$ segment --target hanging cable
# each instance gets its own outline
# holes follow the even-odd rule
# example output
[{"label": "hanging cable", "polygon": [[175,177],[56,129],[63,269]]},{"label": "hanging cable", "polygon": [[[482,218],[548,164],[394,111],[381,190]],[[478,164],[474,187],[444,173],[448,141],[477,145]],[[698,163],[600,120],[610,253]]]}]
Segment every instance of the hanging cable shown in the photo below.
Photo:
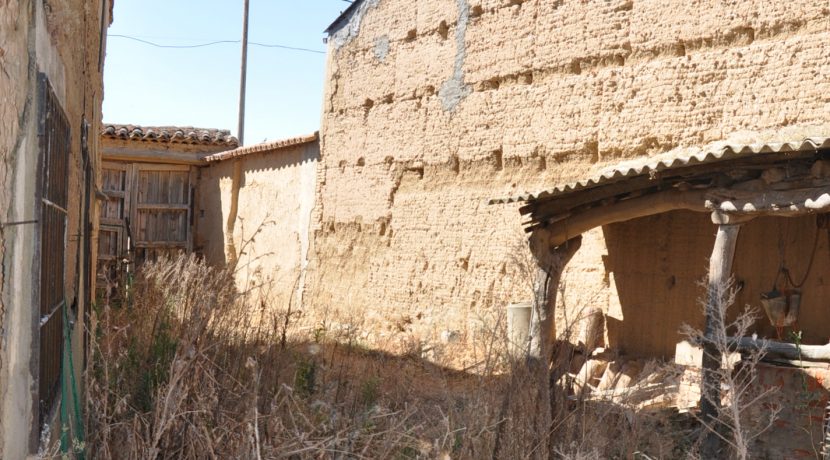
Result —
[{"label": "hanging cable", "polygon": [[[236,44],[241,42],[241,40],[221,40],[191,45],[167,45],[157,43],[129,35],[115,34],[110,33],[107,37],[113,37],[127,39],[158,48],[183,49],[188,49],[205,47],[223,44]],[[316,50],[307,48],[289,46],[278,44],[271,44],[249,41],[247,44],[267,48],[275,48],[319,54],[325,54],[325,51]]]},{"label": "hanging cable", "polygon": [[808,278],[815,260],[821,228],[819,222],[817,222],[816,231],[808,264],[803,277],[799,283],[794,282],[790,271],[784,264],[784,260],[782,257],[782,266],[781,270],[785,275],[788,282],[795,288],[801,288]]}]

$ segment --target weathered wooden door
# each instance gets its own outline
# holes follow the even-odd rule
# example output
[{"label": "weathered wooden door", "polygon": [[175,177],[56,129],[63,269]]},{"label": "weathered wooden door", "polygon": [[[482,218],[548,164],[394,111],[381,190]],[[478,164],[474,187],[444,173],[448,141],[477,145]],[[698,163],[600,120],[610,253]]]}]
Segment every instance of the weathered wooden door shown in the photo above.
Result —
[{"label": "weathered wooden door", "polygon": [[128,217],[128,211],[130,203],[129,182],[129,165],[113,163],[104,163],[102,169],[102,179],[103,191],[107,198],[101,205],[100,216],[100,224],[98,244],[98,281],[97,286],[101,289],[113,288],[112,284],[118,279],[118,271],[120,267],[120,260],[126,257],[126,226],[125,217]]},{"label": "weathered wooden door", "polygon": [[188,166],[141,164],[135,164],[133,171],[135,181],[133,203],[131,211],[132,233],[136,250],[136,261],[153,260],[163,255],[174,256],[182,252],[189,252],[192,248],[192,224],[191,205],[195,188],[192,168]]},{"label": "weathered wooden door", "polygon": [[99,233],[99,250],[100,272],[114,271],[118,260],[127,257],[130,249],[134,250],[134,259],[136,263],[155,259],[163,255],[172,256],[192,250],[192,205],[195,188],[195,169],[189,166],[157,164],[104,162],[103,166],[104,192],[108,197],[101,210],[101,229]]}]

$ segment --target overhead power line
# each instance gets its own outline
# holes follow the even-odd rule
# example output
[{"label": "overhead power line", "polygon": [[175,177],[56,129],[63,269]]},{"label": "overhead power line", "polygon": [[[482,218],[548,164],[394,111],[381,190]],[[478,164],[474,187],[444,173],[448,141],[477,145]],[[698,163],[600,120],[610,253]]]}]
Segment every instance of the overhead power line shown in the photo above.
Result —
[{"label": "overhead power line", "polygon": [[[161,44],[139,38],[133,36],[117,34],[108,34],[108,37],[122,38],[131,40],[155,47],[160,48],[185,49],[198,48],[222,44],[236,44],[241,43],[241,40],[221,40],[191,45],[169,45]],[[267,48],[275,48],[319,54],[325,54],[325,51],[316,50],[312,49],[275,44],[269,44],[249,41],[247,44]]]}]

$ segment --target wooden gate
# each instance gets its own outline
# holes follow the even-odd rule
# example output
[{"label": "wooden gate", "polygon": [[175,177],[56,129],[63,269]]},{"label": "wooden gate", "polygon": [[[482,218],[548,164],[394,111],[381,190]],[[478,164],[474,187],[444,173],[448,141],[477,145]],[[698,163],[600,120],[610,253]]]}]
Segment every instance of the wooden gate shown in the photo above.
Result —
[{"label": "wooden gate", "polygon": [[139,264],[148,260],[154,260],[160,256],[172,256],[192,250],[193,217],[192,207],[195,190],[195,168],[181,165],[105,162],[103,166],[104,193],[109,197],[101,209],[101,226],[99,236],[99,273],[114,275],[120,260],[134,256],[134,261]]}]

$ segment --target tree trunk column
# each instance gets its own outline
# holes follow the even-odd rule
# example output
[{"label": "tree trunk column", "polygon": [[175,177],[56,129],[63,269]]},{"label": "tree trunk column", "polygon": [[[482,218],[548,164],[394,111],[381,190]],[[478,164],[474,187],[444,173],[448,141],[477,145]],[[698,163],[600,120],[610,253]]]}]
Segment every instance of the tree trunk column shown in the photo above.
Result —
[{"label": "tree trunk column", "polygon": [[536,229],[530,237],[530,247],[537,265],[534,281],[534,300],[531,315],[527,361],[529,373],[535,387],[537,411],[533,415],[533,431],[538,447],[532,456],[533,459],[549,459],[549,436],[552,420],[550,385],[551,338],[554,327],[554,314],[559,283],[565,267],[581,246],[581,235],[558,246],[553,246],[550,232],[545,229]]},{"label": "tree trunk column", "polygon": [[[702,420],[713,429],[718,429],[717,417],[720,406],[720,380],[718,375],[722,361],[721,353],[715,343],[716,334],[724,334],[723,302],[728,294],[733,260],[741,223],[719,224],[709,268],[707,300],[705,308],[705,322],[702,364],[702,379],[700,405]],[[708,430],[704,436],[701,452],[703,458],[717,458],[720,447],[720,440],[715,432]],[[713,220],[718,221],[714,215]]]},{"label": "tree trunk column", "polygon": [[538,229],[533,232],[530,239],[530,247],[537,265],[534,277],[534,300],[531,315],[528,356],[529,360],[536,360],[543,364],[548,364],[550,352],[550,340],[553,329],[553,319],[559,283],[565,267],[581,246],[581,236],[574,238],[559,246],[555,247],[550,245],[550,236],[546,229]]}]

